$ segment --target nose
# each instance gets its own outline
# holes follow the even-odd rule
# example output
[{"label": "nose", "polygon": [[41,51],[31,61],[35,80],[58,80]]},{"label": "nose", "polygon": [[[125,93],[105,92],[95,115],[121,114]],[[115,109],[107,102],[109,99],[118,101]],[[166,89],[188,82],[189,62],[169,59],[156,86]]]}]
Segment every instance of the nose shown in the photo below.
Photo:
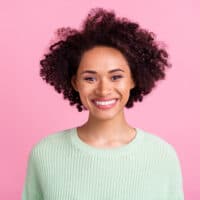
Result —
[{"label": "nose", "polygon": [[108,81],[104,79],[104,80],[99,81],[99,82],[95,90],[96,94],[99,96],[106,96],[110,94],[111,92],[111,85]]}]

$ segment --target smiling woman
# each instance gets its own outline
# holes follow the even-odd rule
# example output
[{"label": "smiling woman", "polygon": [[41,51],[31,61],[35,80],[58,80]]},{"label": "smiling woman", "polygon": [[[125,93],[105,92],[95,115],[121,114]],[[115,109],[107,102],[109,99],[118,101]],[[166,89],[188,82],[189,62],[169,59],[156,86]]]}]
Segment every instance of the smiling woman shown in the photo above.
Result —
[{"label": "smiling woman", "polygon": [[143,96],[150,93],[158,80],[165,79],[165,69],[170,66],[166,50],[160,47],[153,34],[142,28],[136,23],[132,22],[125,18],[116,18],[114,11],[108,11],[98,8],[91,10],[84,22],[81,30],[66,28],[59,29],[57,33],[60,38],[58,42],[50,46],[49,51],[40,62],[41,66],[40,76],[48,83],[54,86],[56,91],[63,94],[69,101],[71,106],[75,104],[79,112],[86,110],[90,113],[85,123],[76,127],[57,132],[44,138],[33,147],[29,156],[27,172],[22,199],[27,200],[101,200],[105,199],[114,200],[183,200],[182,175],[178,157],[173,147],[162,139],[139,128],[134,127],[127,123],[124,112],[124,108],[132,108],[134,102],[143,100]]}]

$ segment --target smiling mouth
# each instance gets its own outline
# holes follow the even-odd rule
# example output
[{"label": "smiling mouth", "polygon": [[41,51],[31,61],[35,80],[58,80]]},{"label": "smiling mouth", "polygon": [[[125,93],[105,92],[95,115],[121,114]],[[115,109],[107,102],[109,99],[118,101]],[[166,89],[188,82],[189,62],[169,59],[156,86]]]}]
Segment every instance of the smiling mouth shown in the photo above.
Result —
[{"label": "smiling mouth", "polygon": [[101,101],[99,100],[94,100],[92,101],[94,105],[98,108],[103,109],[107,109],[111,108],[115,106],[118,100],[119,99],[112,99],[108,100],[104,101],[106,100]]}]

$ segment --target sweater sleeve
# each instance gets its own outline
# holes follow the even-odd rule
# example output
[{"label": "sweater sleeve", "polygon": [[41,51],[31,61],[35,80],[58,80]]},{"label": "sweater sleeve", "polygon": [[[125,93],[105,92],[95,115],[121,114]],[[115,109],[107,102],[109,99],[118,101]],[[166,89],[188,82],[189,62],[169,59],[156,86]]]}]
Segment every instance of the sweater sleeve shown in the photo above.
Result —
[{"label": "sweater sleeve", "polygon": [[174,152],[173,157],[173,164],[171,170],[171,179],[169,191],[170,195],[170,200],[184,200],[183,183],[182,172],[180,162],[177,154],[175,150]]},{"label": "sweater sleeve", "polygon": [[25,182],[24,184],[22,196],[22,200],[42,200],[42,194],[39,180],[39,176],[37,166],[37,161],[36,157],[34,153],[34,149],[33,148],[29,154],[27,167],[26,174]]}]

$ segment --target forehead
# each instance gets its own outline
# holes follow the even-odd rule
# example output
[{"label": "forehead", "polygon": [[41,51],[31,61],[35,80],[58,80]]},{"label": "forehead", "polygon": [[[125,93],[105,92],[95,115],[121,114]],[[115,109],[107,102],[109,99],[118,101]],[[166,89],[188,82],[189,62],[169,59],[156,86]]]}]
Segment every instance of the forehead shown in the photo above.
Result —
[{"label": "forehead", "polygon": [[82,56],[79,66],[78,71],[86,70],[104,71],[108,71],[112,70],[116,68],[120,68],[126,71],[127,70],[129,70],[128,62],[127,61],[123,54],[117,49],[111,47],[101,46],[95,46],[95,47],[89,50],[85,51],[83,55]]}]

